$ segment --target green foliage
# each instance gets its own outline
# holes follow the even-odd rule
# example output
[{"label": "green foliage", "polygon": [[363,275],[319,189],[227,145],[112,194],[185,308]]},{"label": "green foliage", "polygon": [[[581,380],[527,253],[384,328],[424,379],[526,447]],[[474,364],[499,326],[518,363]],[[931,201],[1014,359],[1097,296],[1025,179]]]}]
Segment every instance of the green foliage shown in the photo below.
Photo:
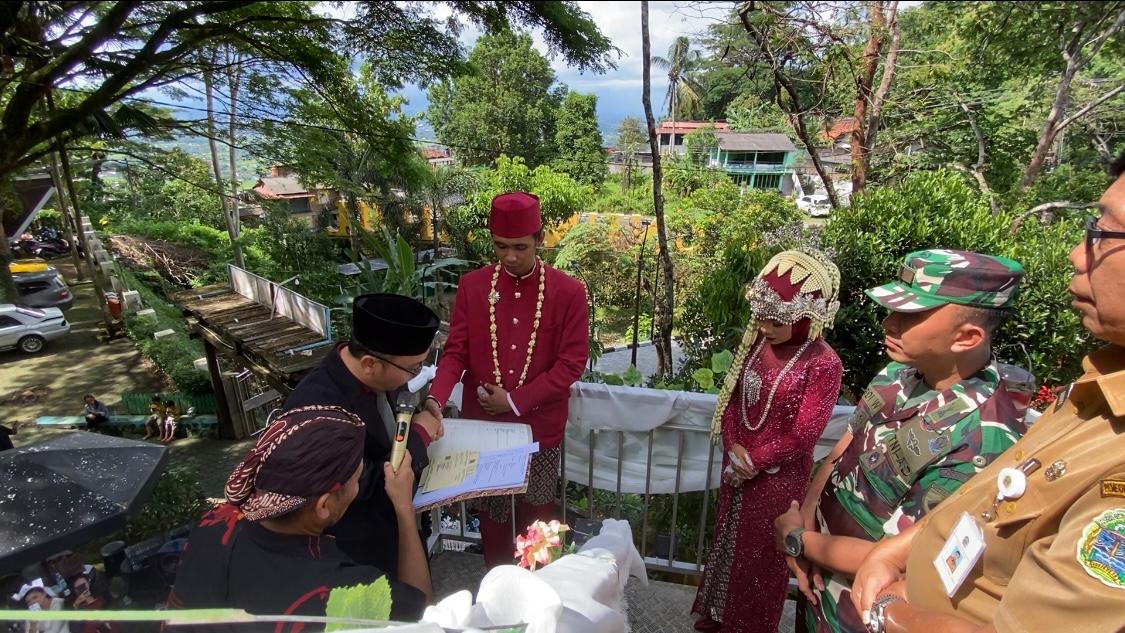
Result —
[{"label": "green foliage", "polygon": [[574,92],[568,92],[557,112],[555,142],[558,149],[558,156],[552,163],[557,171],[568,174],[578,182],[599,187],[605,178],[607,170],[607,157],[598,123],[596,108],[597,98],[594,94],[585,95]]},{"label": "green foliage", "polygon": [[198,520],[208,508],[205,494],[194,473],[184,467],[172,467],[161,474],[150,498],[144,506],[140,514],[130,519],[125,528],[126,539],[130,542],[136,542]]},{"label": "green foliage", "polygon": [[260,252],[263,257],[260,268],[254,271],[267,278],[279,281],[298,275],[294,288],[303,295],[327,305],[331,304],[340,291],[341,276],[336,269],[339,262],[336,246],[325,231],[310,226],[304,221],[294,218],[286,205],[268,203],[264,205],[266,213],[259,228],[248,232],[248,243],[254,252]]},{"label": "green foliage", "polygon": [[718,145],[715,126],[711,123],[695,129],[688,133],[684,139],[685,153],[692,163],[698,166],[707,165],[711,153]]},{"label": "green foliage", "polygon": [[773,101],[768,101],[753,93],[745,93],[738,96],[727,105],[725,112],[727,122],[731,129],[737,132],[780,132],[788,135],[795,136],[786,116]]},{"label": "green foliage", "polygon": [[[383,576],[372,583],[347,587],[336,587],[331,590],[326,607],[326,616],[350,620],[362,620],[378,622],[384,622],[390,619],[392,603],[391,590],[387,577]],[[329,623],[324,630],[329,632],[354,628],[355,624],[341,623]]]},{"label": "green foliage", "polygon": [[372,64],[361,65],[359,74],[328,87],[279,90],[274,84],[253,85],[257,98],[289,113],[283,121],[259,121],[255,145],[257,151],[293,168],[300,176],[305,186],[338,191],[346,200],[353,217],[358,217],[357,200],[386,201],[392,199],[392,187],[417,187],[428,167],[418,153],[412,141],[418,116],[404,115],[405,98],[392,96],[386,87],[378,82]]},{"label": "green foliage", "polygon": [[521,157],[531,166],[541,165],[555,155],[555,116],[563,95],[550,91],[556,76],[546,58],[534,48],[531,37],[525,33],[502,32],[479,37],[469,56],[469,63],[477,72],[433,85],[428,94],[430,104],[427,116],[440,142],[457,148],[459,160],[465,165],[488,165],[504,154]]},{"label": "green foliage", "polygon": [[[181,311],[158,294],[138,277],[127,271],[121,270],[128,286],[139,293],[143,304],[155,310],[157,317],[140,317],[134,314],[126,316],[124,330],[145,356],[170,380],[177,390],[186,393],[208,393],[212,391],[209,375],[194,368],[194,361],[204,356],[204,351],[201,343],[188,337]],[[157,339],[153,338],[154,332],[172,328],[177,333]],[[157,275],[154,283],[161,283]]]},{"label": "green foliage", "polygon": [[730,182],[730,178],[722,171],[715,169],[705,168],[697,164],[689,157],[685,155],[675,155],[667,159],[663,175],[662,187],[666,195],[670,195],[678,197],[686,197],[696,190],[713,186],[724,181]]},{"label": "green foliage", "polygon": [[593,196],[592,188],[575,182],[570,176],[558,172],[545,165],[530,169],[521,158],[502,156],[496,160],[496,169],[480,171],[477,187],[462,204],[448,212],[447,223],[456,246],[469,259],[482,262],[491,260],[493,256],[491,238],[486,224],[492,198],[501,193],[516,191],[526,191],[539,196],[544,227],[549,231],[573,215],[585,210]]},{"label": "green foliage", "polygon": [[1010,257],[1024,264],[1026,272],[1012,317],[996,336],[994,350],[1000,359],[1020,365],[1028,363],[1020,345],[1026,348],[1032,363],[1031,369],[1042,383],[1055,385],[1070,381],[1079,369],[1077,358],[1093,346],[1070,307],[1067,289],[1071,273],[1066,254],[1083,237],[1078,220],[1068,220],[1047,227],[1028,221],[1015,235],[1009,234],[1010,214],[993,215],[984,199],[960,175],[948,172],[911,174],[898,188],[878,187],[853,198],[851,208],[839,209],[826,229],[825,240],[837,250],[837,263],[842,275],[841,309],[828,339],[844,362],[844,383],[856,394],[886,362],[882,347],[883,331],[880,323],[886,311],[867,299],[862,291],[893,279],[905,253],[926,248],[949,248]]},{"label": "green foliage", "polygon": [[152,156],[152,164],[131,162],[124,171],[123,178],[107,181],[89,194],[97,194],[97,207],[100,212],[105,213],[114,224],[151,221],[163,221],[181,223],[197,223],[216,229],[225,229],[222,207],[215,186],[210,166],[199,158],[187,154],[178,147]]},{"label": "green foliage", "polygon": [[684,201],[677,223],[690,233],[692,249],[697,255],[684,277],[692,280],[683,292],[686,297],[678,323],[689,359],[688,368],[697,365],[710,351],[736,348],[749,317],[749,307],[743,298],[743,288],[758,272],[773,253],[760,242],[763,234],[800,221],[802,217],[792,202],[773,192],[754,190],[733,191],[724,186],[702,191]]}]

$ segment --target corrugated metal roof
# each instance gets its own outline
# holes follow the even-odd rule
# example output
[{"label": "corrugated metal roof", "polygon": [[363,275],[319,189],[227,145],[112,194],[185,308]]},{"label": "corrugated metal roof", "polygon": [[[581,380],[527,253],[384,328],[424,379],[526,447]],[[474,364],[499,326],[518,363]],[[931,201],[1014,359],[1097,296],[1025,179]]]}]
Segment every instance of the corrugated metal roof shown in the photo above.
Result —
[{"label": "corrugated metal roof", "polygon": [[300,183],[299,179],[295,176],[265,176],[260,178],[260,183],[253,189],[264,197],[271,198],[282,198],[312,196],[305,186]]},{"label": "corrugated metal roof", "polygon": [[717,133],[716,136],[720,149],[728,151],[796,151],[796,147],[788,137],[783,134],[775,133]]}]

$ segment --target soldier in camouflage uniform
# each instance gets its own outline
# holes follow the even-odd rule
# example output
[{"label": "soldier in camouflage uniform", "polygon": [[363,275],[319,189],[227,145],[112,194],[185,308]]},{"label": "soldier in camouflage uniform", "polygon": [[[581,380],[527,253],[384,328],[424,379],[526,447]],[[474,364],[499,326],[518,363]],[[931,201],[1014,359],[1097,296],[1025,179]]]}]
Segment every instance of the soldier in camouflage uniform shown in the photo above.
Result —
[{"label": "soldier in camouflage uniform", "polygon": [[776,521],[778,546],[784,550],[807,598],[801,601],[797,619],[809,631],[866,631],[850,600],[848,581],[875,542],[910,526],[1021,437],[1025,429],[1026,398],[1014,397],[998,366],[991,360],[990,337],[1015,299],[1023,268],[1013,260],[960,251],[926,250],[907,254],[897,281],[866,291],[869,296],[892,312],[884,321],[887,353],[893,361],[872,380],[850,422],[850,428],[818,470],[802,506],[796,504]]}]

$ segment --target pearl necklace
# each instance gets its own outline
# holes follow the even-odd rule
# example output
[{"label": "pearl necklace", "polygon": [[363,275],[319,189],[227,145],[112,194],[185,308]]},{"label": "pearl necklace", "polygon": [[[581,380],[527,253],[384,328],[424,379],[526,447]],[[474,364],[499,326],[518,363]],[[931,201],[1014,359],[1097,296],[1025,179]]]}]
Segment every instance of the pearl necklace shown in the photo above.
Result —
[{"label": "pearl necklace", "polygon": [[800,357],[813,341],[813,339],[807,339],[778,374],[770,388],[765,405],[756,424],[752,425],[748,421],[747,411],[749,407],[757,403],[760,399],[762,384],[761,376],[752,367],[767,344],[764,340],[755,349],[746,366],[742,382],[742,406],[740,410],[743,424],[749,431],[757,431],[762,427],[768,415],[778,388],[783,378],[789,373]]},{"label": "pearl necklace", "polygon": [[[496,318],[496,305],[499,301],[500,297],[497,286],[501,270],[501,264],[497,263],[492,274],[490,292],[488,296],[489,304],[490,333],[495,385],[503,387],[498,350],[498,342]],[[545,273],[543,261],[537,258],[537,265],[539,269],[538,295],[525,363],[518,382],[513,389],[518,388],[523,385],[527,377],[534,353],[539,325],[541,320],[545,286]],[[517,292],[516,297],[520,297]]]}]

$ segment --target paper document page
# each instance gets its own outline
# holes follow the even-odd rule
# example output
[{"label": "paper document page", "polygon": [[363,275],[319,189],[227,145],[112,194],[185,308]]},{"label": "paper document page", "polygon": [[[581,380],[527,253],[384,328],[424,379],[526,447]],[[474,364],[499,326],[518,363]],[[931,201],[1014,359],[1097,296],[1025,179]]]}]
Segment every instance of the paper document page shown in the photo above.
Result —
[{"label": "paper document page", "polygon": [[423,488],[416,494],[413,504],[415,508],[424,507],[449,499],[472,493],[485,493],[491,490],[501,490],[520,487],[526,484],[527,470],[531,455],[539,450],[538,443],[531,443],[504,450],[483,452],[479,453],[475,470],[456,485],[428,490]]},{"label": "paper document page", "polygon": [[430,444],[428,451],[431,459],[465,450],[474,450],[480,452],[502,450],[532,443],[531,426],[520,423],[492,422],[453,418],[444,418],[444,434],[442,438]]},{"label": "paper document page", "polygon": [[479,455],[478,451],[461,451],[450,455],[446,454],[436,461],[432,461],[422,473],[420,485],[423,492],[430,492],[436,489],[445,488],[461,484],[466,478],[476,471]]}]

